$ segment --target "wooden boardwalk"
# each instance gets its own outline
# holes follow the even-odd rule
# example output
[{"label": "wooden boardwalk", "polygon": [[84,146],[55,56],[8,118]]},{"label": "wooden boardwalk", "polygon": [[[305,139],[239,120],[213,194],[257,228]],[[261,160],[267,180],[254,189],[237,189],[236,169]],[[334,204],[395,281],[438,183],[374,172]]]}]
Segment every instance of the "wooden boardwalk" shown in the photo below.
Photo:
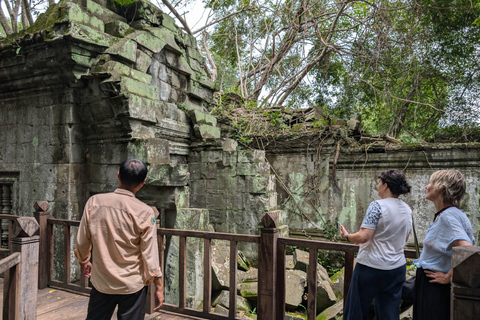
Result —
[{"label": "wooden boardwalk", "polygon": [[[46,288],[44,289],[38,290],[37,303],[37,320],[61,320],[65,319],[72,320],[85,320],[87,313],[88,295],[72,293],[58,289],[50,288]],[[150,315],[146,314],[145,320],[178,320],[199,319],[192,317],[180,315],[164,311],[156,312]],[[0,290],[3,297],[3,278],[0,278]],[[116,311],[111,319],[117,319]],[[2,313],[2,304],[0,304],[0,316]]]}]

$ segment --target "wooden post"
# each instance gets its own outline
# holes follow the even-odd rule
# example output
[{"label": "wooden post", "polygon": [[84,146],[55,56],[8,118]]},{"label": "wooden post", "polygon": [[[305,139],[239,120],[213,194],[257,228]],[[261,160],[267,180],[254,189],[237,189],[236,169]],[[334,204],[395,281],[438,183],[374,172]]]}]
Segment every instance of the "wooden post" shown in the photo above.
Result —
[{"label": "wooden post", "polygon": [[19,319],[36,319],[37,290],[38,280],[39,252],[39,236],[35,234],[39,228],[39,226],[35,219],[30,217],[20,217],[15,220],[13,229],[14,237],[12,240],[12,252],[16,252],[20,253],[19,278],[17,278],[18,283],[17,287],[19,298],[18,304],[19,310],[18,315]]},{"label": "wooden post", "polygon": [[48,287],[50,267],[49,265],[50,261],[49,252],[48,227],[47,222],[48,218],[50,218],[49,205],[47,201],[37,201],[34,205],[35,213],[34,211],[34,216],[39,226],[38,234],[40,238],[39,247],[39,257],[42,257],[39,263],[38,272],[39,270],[38,281],[38,289],[42,289]]},{"label": "wooden post", "polygon": [[452,275],[451,298],[451,310],[450,319],[477,319],[480,311],[480,274],[478,271],[478,267],[480,264],[480,246],[458,246],[453,248],[452,253],[452,266],[453,270]]},{"label": "wooden post", "polygon": [[345,309],[345,301],[346,301],[352,277],[354,266],[354,253],[353,251],[351,252],[345,252],[345,257],[344,278],[344,311]]},{"label": "wooden post", "polygon": [[275,212],[265,212],[262,217],[262,222],[263,228],[261,229],[258,259],[258,297],[257,314],[259,320],[274,320],[283,319],[284,315],[280,315],[276,316],[276,301],[277,261],[277,242],[279,234],[278,223],[278,218]]}]

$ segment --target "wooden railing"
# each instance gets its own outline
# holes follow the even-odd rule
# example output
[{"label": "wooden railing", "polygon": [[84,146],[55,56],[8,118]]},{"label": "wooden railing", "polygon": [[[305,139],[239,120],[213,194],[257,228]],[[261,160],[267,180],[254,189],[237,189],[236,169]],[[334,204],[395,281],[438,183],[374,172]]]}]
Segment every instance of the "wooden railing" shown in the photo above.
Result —
[{"label": "wooden railing", "polygon": [[[358,250],[358,246],[351,244],[327,242],[279,237],[277,217],[274,213],[267,212],[263,215],[262,220],[263,227],[259,236],[235,234],[169,229],[159,228],[157,232],[160,264],[165,271],[164,250],[165,237],[179,237],[179,299],[178,305],[166,304],[161,309],[206,319],[222,320],[227,319],[236,319],[237,293],[237,260],[239,243],[258,243],[258,287],[257,314],[259,319],[280,320],[285,312],[285,278],[286,250],[287,246],[298,247],[308,249],[310,258],[307,274],[307,289],[309,293],[307,300],[307,312],[309,320],[316,319],[316,309],[317,261],[319,249],[345,252],[344,287],[344,298],[347,294],[353,271],[354,255]],[[38,252],[40,256],[38,268],[38,288],[44,288],[50,286],[62,288],[81,293],[89,293],[88,280],[81,275],[80,285],[71,281],[72,228],[78,227],[80,222],[76,221],[50,218],[47,201],[36,202],[34,215],[39,225],[38,233],[39,243]],[[211,312],[212,280],[212,240],[224,240],[230,242],[229,264],[230,262],[229,312],[228,316]],[[203,263],[204,267],[203,292],[203,310],[188,308],[186,304],[187,238],[203,239],[204,249]],[[54,239],[54,228],[63,228],[63,242],[59,251],[63,252],[63,277],[62,281],[54,279],[54,258],[55,254]],[[8,215],[0,215],[0,219],[8,219],[10,227],[8,233],[13,236],[13,223],[19,217]],[[147,312],[153,312],[154,298],[150,293],[147,303]],[[405,250],[405,257],[414,258],[416,254],[414,250]],[[3,261],[16,261],[14,255],[0,262],[0,269]],[[9,247],[11,247],[11,237],[9,237]],[[3,249],[3,253],[12,251]]]},{"label": "wooden railing", "polygon": [[[236,319],[237,291],[237,265],[238,243],[259,243],[261,236],[209,232],[167,229],[160,228],[157,232],[158,238],[160,262],[163,271],[164,269],[164,237],[169,236],[179,236],[179,302],[178,306],[165,303],[162,308],[166,310],[179,313],[207,319],[217,319],[221,320],[230,319]],[[211,244],[212,240],[224,240],[229,241],[230,245],[229,263],[230,267],[229,281],[230,285],[229,290],[229,315],[227,316],[213,313],[210,311],[212,290],[211,291],[212,277],[212,269],[211,264],[212,260],[211,253]],[[186,282],[187,256],[187,237],[201,239],[203,239],[204,245],[204,255],[203,260],[204,264],[203,295],[203,309],[202,311],[186,307]]]},{"label": "wooden railing", "polygon": [[[79,227],[80,221],[60,219],[54,219],[50,218],[49,210],[49,206],[46,201],[36,202],[34,215],[38,222],[40,227],[39,231],[40,237],[40,254],[41,258],[39,264],[39,289],[51,286],[82,293],[90,293],[91,288],[88,285],[88,279],[80,274],[80,284],[76,283],[72,283],[71,270],[71,260],[72,250],[71,246],[72,236],[72,227]],[[54,239],[55,231],[55,227],[62,228],[63,238],[63,242],[60,250],[63,254],[63,281],[54,279],[54,267],[55,247]]]},{"label": "wooden railing", "polygon": [[0,272],[1,274],[5,273],[4,282],[4,288],[3,292],[4,296],[3,303],[3,315],[2,319],[18,319],[18,304],[20,299],[19,295],[19,291],[17,289],[17,282],[20,277],[20,270],[19,265],[21,261],[21,256],[19,252],[15,252],[0,261]]},{"label": "wooden railing", "polygon": [[9,255],[0,261],[0,273],[4,273],[3,302],[3,313],[2,318],[7,320],[28,319],[36,319],[37,285],[38,268],[39,236],[35,234],[38,229],[38,224],[33,218],[25,217],[1,217],[12,222],[9,229],[9,244],[11,251]]}]

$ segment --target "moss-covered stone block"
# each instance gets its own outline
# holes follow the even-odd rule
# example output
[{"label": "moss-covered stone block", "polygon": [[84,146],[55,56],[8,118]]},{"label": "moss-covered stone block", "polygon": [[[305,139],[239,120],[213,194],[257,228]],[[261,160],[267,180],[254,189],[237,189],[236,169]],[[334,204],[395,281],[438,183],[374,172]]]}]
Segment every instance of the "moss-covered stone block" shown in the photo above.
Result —
[{"label": "moss-covered stone block", "polygon": [[106,8],[106,6],[91,0],[82,0],[81,2],[83,7],[85,8],[87,12],[99,18],[100,19],[105,22],[111,22],[116,21],[120,22],[125,23],[127,22],[126,18],[125,18]]},{"label": "moss-covered stone block", "polygon": [[115,20],[116,21],[112,21],[105,24],[105,32],[113,36],[122,38],[130,34],[135,32],[135,29],[131,28],[127,23],[121,21]]},{"label": "moss-covered stone block", "polygon": [[90,14],[86,12],[77,4],[73,2],[66,2],[66,13],[59,22],[77,22],[83,25],[85,25],[102,32],[104,32],[104,22],[95,16]]},{"label": "moss-covered stone block", "polygon": [[213,91],[210,89],[203,87],[202,85],[195,81],[189,80],[188,85],[187,93],[195,98],[204,100],[208,102],[211,102],[213,97]]},{"label": "moss-covered stone block", "polygon": [[265,162],[265,151],[263,150],[239,150],[238,153],[238,162],[241,163],[256,162],[254,163]]},{"label": "moss-covered stone block", "polygon": [[130,117],[133,118],[155,123],[160,119],[163,118],[163,103],[159,101],[149,99],[135,95],[129,93],[128,98],[128,112]]},{"label": "moss-covered stone block", "polygon": [[149,32],[145,31],[141,30],[143,31],[138,31],[128,36],[128,38],[132,39],[133,40],[142,46],[155,53],[159,52],[165,47],[166,43],[165,41],[155,36]]},{"label": "moss-covered stone block", "polygon": [[75,22],[71,22],[67,31],[63,37],[71,37],[74,39],[96,45],[98,46],[109,47],[115,43],[116,38],[108,34],[101,32],[90,27]]},{"label": "moss-covered stone block", "polygon": [[156,164],[150,166],[149,174],[147,177],[147,184],[159,186],[186,186],[189,181],[189,176],[188,165],[183,164],[179,164],[174,166],[167,164],[162,164],[158,165]]},{"label": "moss-covered stone block", "polygon": [[193,109],[193,110],[186,111],[193,123],[212,125],[210,126],[216,126],[217,124],[217,119],[213,116],[207,113],[201,111],[197,109]]},{"label": "moss-covered stone block", "polygon": [[147,98],[152,100],[156,100],[157,96],[157,87],[153,85],[148,84],[126,77],[122,77],[120,84],[122,93],[123,92],[133,93],[133,94]]},{"label": "moss-covered stone block", "polygon": [[254,194],[263,194],[267,192],[267,177],[265,176],[246,176],[245,181],[246,179],[247,192]]},{"label": "moss-covered stone block", "polygon": [[140,50],[136,50],[136,56],[135,67],[138,71],[146,73],[152,63],[152,57],[144,52]]},{"label": "moss-covered stone block", "polygon": [[111,55],[115,55],[120,57],[132,63],[136,63],[136,57],[137,43],[134,41],[130,39],[122,39],[117,43],[113,45],[105,51],[107,53]]},{"label": "moss-covered stone block", "polygon": [[175,20],[167,14],[163,13],[161,15],[161,25],[170,30],[174,32],[176,32],[179,30],[175,23]]},{"label": "moss-covered stone block", "polygon": [[196,136],[201,138],[204,139],[216,139],[220,138],[221,134],[220,129],[216,127],[204,124],[196,124],[194,127],[194,131]]},{"label": "moss-covered stone block", "polygon": [[256,282],[244,282],[238,284],[238,289],[240,293],[241,296],[249,300],[256,301],[256,300],[258,296],[258,283]]},{"label": "moss-covered stone block", "polygon": [[[229,304],[229,291],[225,290],[222,290],[221,292],[212,303],[212,306],[215,307],[218,305],[222,306],[228,309],[230,309]],[[237,296],[236,300],[237,304],[237,310],[242,311],[250,311],[251,309],[250,302],[246,299],[240,296]]]},{"label": "moss-covered stone block", "polygon": [[160,39],[166,43],[165,48],[173,52],[178,55],[182,55],[185,51],[179,47],[176,42],[174,34],[168,29],[166,28],[147,28],[146,31],[147,31],[156,37]]},{"label": "moss-covered stone block", "polygon": [[146,73],[141,72],[134,69],[131,69],[130,72],[130,77],[135,80],[142,82],[146,84],[150,84],[152,79],[152,76]]},{"label": "moss-covered stone block", "polygon": [[114,61],[110,60],[100,65],[97,65],[93,66],[91,70],[92,74],[110,74],[110,80],[116,81],[120,81],[122,77],[128,77],[130,74],[130,68],[127,66],[121,63]]}]

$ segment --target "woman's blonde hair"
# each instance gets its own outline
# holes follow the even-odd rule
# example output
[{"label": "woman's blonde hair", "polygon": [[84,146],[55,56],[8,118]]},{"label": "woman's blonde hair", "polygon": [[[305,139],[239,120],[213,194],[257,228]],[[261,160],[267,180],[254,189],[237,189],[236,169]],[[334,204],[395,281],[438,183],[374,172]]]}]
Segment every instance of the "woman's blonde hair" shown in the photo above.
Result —
[{"label": "woman's blonde hair", "polygon": [[448,169],[450,170],[440,170],[433,173],[430,178],[430,184],[437,190],[441,190],[442,197],[445,204],[451,204],[457,206],[459,206],[461,200],[465,194],[466,186],[465,177],[457,170]]}]

